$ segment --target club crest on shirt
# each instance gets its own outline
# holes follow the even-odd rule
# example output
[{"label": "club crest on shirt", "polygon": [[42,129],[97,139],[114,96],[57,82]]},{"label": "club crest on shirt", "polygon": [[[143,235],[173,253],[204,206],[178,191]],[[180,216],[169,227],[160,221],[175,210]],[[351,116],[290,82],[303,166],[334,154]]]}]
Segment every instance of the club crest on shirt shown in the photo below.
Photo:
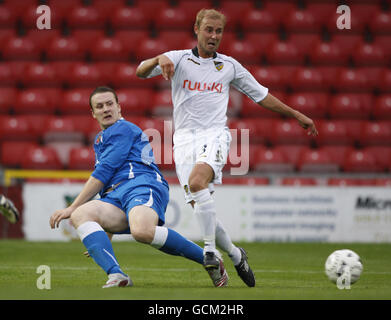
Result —
[{"label": "club crest on shirt", "polygon": [[97,137],[96,142],[95,140],[95,144],[99,144],[99,143],[103,142],[103,138],[101,134],[100,133]]},{"label": "club crest on shirt", "polygon": [[219,71],[223,68],[224,64],[223,62],[219,61],[214,61],[215,66],[218,71]]}]

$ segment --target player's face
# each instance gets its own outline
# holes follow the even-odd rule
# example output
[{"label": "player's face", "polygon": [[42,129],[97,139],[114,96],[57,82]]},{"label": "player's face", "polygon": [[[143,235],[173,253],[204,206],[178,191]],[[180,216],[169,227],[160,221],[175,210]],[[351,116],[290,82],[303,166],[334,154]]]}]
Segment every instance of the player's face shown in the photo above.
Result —
[{"label": "player's face", "polygon": [[120,105],[116,101],[114,94],[111,92],[105,92],[101,93],[97,93],[93,95],[91,99],[92,109],[92,113],[93,117],[97,120],[100,125],[102,129],[105,129],[113,124],[121,118],[121,112]]},{"label": "player's face", "polygon": [[218,19],[204,18],[201,22],[200,27],[195,26],[194,30],[197,35],[198,41],[197,48],[198,46],[199,55],[204,58],[212,57],[214,53],[218,50],[219,45],[222,38],[224,28],[222,20]]}]

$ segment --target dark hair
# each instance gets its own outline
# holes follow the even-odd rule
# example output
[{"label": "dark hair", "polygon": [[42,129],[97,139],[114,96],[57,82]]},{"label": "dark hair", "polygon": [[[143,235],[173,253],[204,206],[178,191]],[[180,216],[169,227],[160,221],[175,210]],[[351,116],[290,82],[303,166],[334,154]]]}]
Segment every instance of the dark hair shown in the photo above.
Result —
[{"label": "dark hair", "polygon": [[94,95],[98,93],[110,92],[113,93],[114,96],[117,103],[118,103],[118,97],[116,93],[112,88],[104,86],[100,86],[96,88],[95,88],[93,92],[91,94],[89,98],[89,102],[91,109],[92,107],[92,105],[91,100]]}]

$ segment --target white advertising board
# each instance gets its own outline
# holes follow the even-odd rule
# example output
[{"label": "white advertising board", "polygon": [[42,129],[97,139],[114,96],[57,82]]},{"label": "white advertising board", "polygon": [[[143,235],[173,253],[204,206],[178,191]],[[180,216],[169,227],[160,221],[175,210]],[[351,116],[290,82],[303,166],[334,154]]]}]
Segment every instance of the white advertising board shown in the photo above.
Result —
[{"label": "white advertising board", "polygon": [[[218,218],[223,222],[233,241],[274,241],[359,242],[391,242],[391,193],[389,188],[369,187],[300,187],[249,186],[225,185],[216,187],[215,198]],[[75,231],[68,221],[63,221],[59,229],[51,230],[49,224],[49,217],[55,210],[63,208],[79,193],[84,184],[26,183],[23,190],[24,209],[23,230],[27,240],[68,240],[76,237]],[[197,220],[190,205],[184,203],[183,193],[180,186],[172,185],[170,191],[170,201],[166,214],[166,224],[191,240],[200,240],[201,238]],[[129,235],[115,236],[117,240],[132,239]]]}]

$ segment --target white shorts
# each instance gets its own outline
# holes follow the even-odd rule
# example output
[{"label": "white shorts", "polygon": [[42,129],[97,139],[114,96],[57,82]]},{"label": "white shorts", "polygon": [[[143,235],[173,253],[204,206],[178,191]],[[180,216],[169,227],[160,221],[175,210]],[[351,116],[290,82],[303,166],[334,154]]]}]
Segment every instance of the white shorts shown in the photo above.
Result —
[{"label": "white shorts", "polygon": [[229,150],[231,140],[232,140],[229,128],[225,127],[223,128],[213,128],[205,130],[198,129],[194,130],[183,129],[175,131],[174,136],[174,156],[176,168],[176,172],[180,183],[184,190],[186,202],[190,202],[193,200],[188,186],[188,180],[195,164],[201,162],[206,163],[211,166],[214,172],[214,180],[209,185],[209,189],[212,193],[215,190],[213,184],[222,184],[222,170],[227,161]]}]

